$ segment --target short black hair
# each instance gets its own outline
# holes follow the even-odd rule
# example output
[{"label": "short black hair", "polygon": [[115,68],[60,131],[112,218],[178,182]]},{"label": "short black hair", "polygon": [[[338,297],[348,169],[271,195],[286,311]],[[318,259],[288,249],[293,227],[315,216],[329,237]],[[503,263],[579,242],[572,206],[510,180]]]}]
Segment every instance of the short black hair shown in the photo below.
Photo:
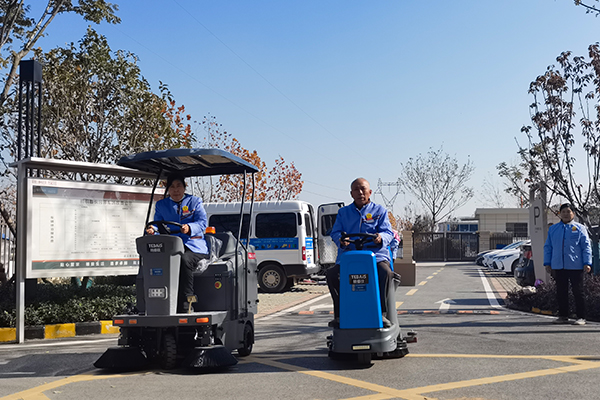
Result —
[{"label": "short black hair", "polygon": [[561,205],[559,209],[559,212],[566,208],[569,208],[572,212],[573,210],[573,208],[571,204],[569,203],[565,203]]},{"label": "short black hair", "polygon": [[168,175],[165,190],[168,190],[169,188],[173,183],[175,180],[181,181],[185,189],[187,187],[184,176],[176,173],[175,173]]}]

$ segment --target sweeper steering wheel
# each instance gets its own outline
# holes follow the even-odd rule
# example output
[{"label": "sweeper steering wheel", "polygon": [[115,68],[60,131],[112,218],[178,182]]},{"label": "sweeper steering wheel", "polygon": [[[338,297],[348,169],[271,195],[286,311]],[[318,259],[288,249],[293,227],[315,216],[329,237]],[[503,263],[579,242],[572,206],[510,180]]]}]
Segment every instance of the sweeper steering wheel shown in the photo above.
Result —
[{"label": "sweeper steering wheel", "polygon": [[[346,241],[354,245],[357,250],[362,250],[365,244],[374,243],[374,240],[377,236],[377,234],[365,233],[348,233],[342,232],[341,236],[340,241]],[[356,237],[356,239],[351,239],[351,237]]]},{"label": "sweeper steering wheel", "polygon": [[[153,221],[147,223],[144,229],[144,231],[150,227],[157,226],[159,234],[165,234],[169,235],[173,234],[180,233],[181,231],[182,224],[172,221],[157,220]],[[168,225],[173,225],[179,228],[179,230],[172,230]]]}]

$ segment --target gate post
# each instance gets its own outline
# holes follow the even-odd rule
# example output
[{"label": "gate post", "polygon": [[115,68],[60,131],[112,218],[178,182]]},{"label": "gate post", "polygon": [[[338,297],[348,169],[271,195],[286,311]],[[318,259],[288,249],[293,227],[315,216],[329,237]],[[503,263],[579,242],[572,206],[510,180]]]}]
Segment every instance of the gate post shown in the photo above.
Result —
[{"label": "gate post", "polygon": [[490,231],[478,231],[479,239],[479,247],[478,252],[487,251],[487,250],[491,250],[490,243],[490,238],[491,234]]},{"label": "gate post", "polygon": [[394,260],[394,271],[401,275],[401,281],[400,286],[416,286],[416,263],[413,259],[413,231],[402,231],[403,249],[403,257]]}]

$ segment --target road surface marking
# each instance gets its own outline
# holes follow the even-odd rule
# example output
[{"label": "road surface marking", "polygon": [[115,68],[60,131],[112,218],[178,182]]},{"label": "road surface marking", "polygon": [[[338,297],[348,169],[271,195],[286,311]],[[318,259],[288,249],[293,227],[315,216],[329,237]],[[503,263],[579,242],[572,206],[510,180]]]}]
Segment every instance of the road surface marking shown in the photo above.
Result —
[{"label": "road surface marking", "polygon": [[451,304],[455,304],[457,303],[449,298],[446,298],[435,303],[437,304],[439,303],[440,304],[439,309],[440,312],[447,312],[449,309]]},{"label": "road surface marking", "polygon": [[[540,359],[564,363],[570,363],[570,365],[518,373],[494,376],[446,383],[429,385],[421,387],[406,389],[397,389],[321,371],[313,370],[279,361],[272,356],[250,356],[244,360],[278,368],[289,371],[296,372],[376,392],[371,395],[352,397],[344,400],[367,400],[398,398],[408,400],[435,400],[435,398],[425,394],[449,390],[465,388],[503,382],[520,380],[600,368],[600,362],[586,360],[586,356],[556,356],[506,355],[461,354],[409,354],[405,357],[418,358],[474,358],[523,359]],[[285,360],[285,356],[281,356],[280,360]],[[307,355],[307,357],[314,357],[314,354]]]},{"label": "road surface marking", "polygon": [[266,321],[297,310],[311,304],[326,298],[330,298],[330,294],[328,293],[312,299],[308,301],[304,302],[301,303],[296,306],[282,310],[278,312],[260,318],[260,321]]},{"label": "road surface marking", "polygon": [[428,280],[433,278],[435,276],[431,275],[433,276],[428,276],[426,279]]},{"label": "road surface marking", "polygon": [[427,282],[428,281],[423,281],[421,282],[417,285],[421,286],[425,285]]},{"label": "road surface marking", "polygon": [[483,284],[490,306],[497,308],[500,308],[501,306],[498,302],[495,295],[488,282],[488,281],[485,276],[481,269],[478,269],[479,274]]},{"label": "road surface marking", "polygon": [[406,293],[406,296],[410,296],[415,294],[413,293],[415,293],[419,290],[417,289],[412,289]]}]

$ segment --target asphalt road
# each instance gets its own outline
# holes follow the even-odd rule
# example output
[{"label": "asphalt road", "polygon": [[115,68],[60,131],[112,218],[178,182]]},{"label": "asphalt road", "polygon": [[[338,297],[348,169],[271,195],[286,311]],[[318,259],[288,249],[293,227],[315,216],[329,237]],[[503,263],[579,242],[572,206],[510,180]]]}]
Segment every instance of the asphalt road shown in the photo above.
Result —
[{"label": "asphalt road", "polygon": [[94,370],[92,364],[106,348],[117,343],[114,337],[99,336],[48,341],[33,341],[20,345],[0,345],[0,393],[1,399],[160,399],[282,399],[462,399],[599,399],[597,382],[600,378],[600,324],[589,324],[585,326],[553,325],[549,317],[505,310],[492,291],[488,276],[472,264],[423,264],[418,267],[418,284],[414,287],[400,287],[396,293],[397,307],[403,329],[418,331],[418,342],[409,345],[410,354],[401,359],[375,360],[366,368],[352,362],[333,361],[327,357],[326,336],[331,333],[326,324],[330,320],[331,303],[327,294],[317,296],[299,305],[263,316],[256,321],[256,342],[253,353],[228,370],[215,373],[201,373],[185,370],[165,371],[153,370],[121,375]]}]

